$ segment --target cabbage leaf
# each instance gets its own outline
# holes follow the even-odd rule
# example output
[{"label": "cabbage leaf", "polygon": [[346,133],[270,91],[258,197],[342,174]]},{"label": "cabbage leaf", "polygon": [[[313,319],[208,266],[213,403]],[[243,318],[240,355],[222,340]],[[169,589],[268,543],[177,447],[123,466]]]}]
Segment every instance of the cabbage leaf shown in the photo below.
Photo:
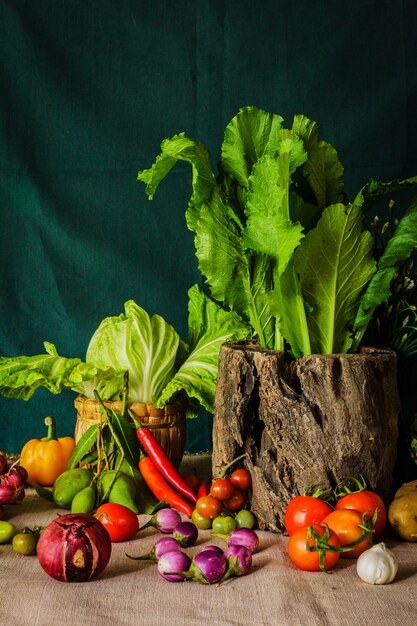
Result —
[{"label": "cabbage leaf", "polygon": [[102,392],[106,387],[106,393],[111,396],[119,390],[122,379],[122,375],[116,371],[106,368],[102,371],[92,363],[84,363],[78,358],[68,358],[59,356],[54,345],[49,342],[44,342],[46,353],[32,356],[0,357],[0,391],[6,398],[16,398],[26,400],[30,399],[37,389],[42,386],[54,394],[58,394],[64,389],[72,389],[87,396],[92,397],[89,393],[89,386],[94,385]]},{"label": "cabbage leaf", "polygon": [[173,327],[158,315],[151,316],[131,299],[124,304],[125,312],[120,315],[106,318],[102,321],[90,340],[86,355],[86,361],[101,369],[110,368],[129,372],[129,401],[154,402],[174,374],[175,363],[180,337]]},{"label": "cabbage leaf", "polygon": [[240,316],[232,311],[225,311],[215,302],[205,294],[201,287],[195,285],[189,291],[189,316],[188,320],[189,334],[188,340],[189,346],[189,353],[186,359],[158,398],[157,407],[163,407],[178,391],[185,391],[189,398],[198,400],[209,412],[213,412],[217,377],[219,351],[222,344],[228,341],[246,339],[250,337],[250,326],[242,320]]}]

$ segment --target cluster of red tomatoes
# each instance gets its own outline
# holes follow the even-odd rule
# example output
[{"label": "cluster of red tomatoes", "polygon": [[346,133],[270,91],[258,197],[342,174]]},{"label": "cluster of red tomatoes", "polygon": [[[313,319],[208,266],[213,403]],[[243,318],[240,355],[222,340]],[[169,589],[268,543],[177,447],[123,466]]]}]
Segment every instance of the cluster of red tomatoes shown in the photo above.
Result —
[{"label": "cluster of red tomatoes", "polygon": [[[237,525],[242,524],[242,527],[249,527],[255,523],[252,513],[245,509],[247,502],[247,494],[252,485],[250,472],[245,468],[238,468],[231,472],[230,477],[223,477],[213,480],[205,480],[199,486],[197,492],[198,498],[192,516],[193,521],[198,528],[205,529],[213,528],[214,519],[219,524],[218,518],[222,518],[221,530],[216,528],[213,529],[227,533],[237,519]],[[191,480],[188,476],[186,480]]]},{"label": "cluster of red tomatoes", "polygon": [[291,560],[298,568],[308,571],[330,570],[335,566],[340,557],[354,559],[371,547],[375,538],[381,537],[385,529],[387,517],[384,502],[376,492],[364,488],[357,491],[345,493],[337,499],[334,507],[324,500],[311,495],[298,496],[291,500],[286,509],[284,520],[285,526],[290,538],[288,545],[288,553]]}]

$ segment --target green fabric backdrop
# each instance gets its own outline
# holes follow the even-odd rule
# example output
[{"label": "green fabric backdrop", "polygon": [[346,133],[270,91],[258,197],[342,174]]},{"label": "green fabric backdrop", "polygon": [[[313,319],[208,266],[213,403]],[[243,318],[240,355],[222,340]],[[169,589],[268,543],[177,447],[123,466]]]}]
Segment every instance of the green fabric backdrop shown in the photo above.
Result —
[{"label": "green fabric backdrop", "polygon": [[[321,135],[336,146],[346,169],[347,190],[355,191],[371,176],[385,180],[417,174],[417,37],[417,3],[413,0],[288,1],[282,0],[158,0],[0,0],[0,195],[1,249],[0,353],[6,356],[42,353],[44,339],[53,342],[62,355],[84,357],[89,338],[104,316],[121,314],[125,300],[132,298],[151,313],[160,313],[186,338],[187,288],[199,281],[192,236],[185,226],[184,211],[191,187],[188,167],[176,166],[151,203],[136,178],[137,171],[152,164],[162,139],[182,130],[206,144],[217,162],[224,127],[241,106],[252,104],[280,114],[290,123],[294,113],[303,113],[320,123]],[[43,435],[43,418],[50,413],[57,418],[60,434],[72,434],[76,420],[71,391],[55,396],[41,390],[28,402],[0,398],[0,447],[9,452],[19,451],[26,439]],[[211,416],[205,414],[188,423],[187,449],[193,452],[211,447]]]}]

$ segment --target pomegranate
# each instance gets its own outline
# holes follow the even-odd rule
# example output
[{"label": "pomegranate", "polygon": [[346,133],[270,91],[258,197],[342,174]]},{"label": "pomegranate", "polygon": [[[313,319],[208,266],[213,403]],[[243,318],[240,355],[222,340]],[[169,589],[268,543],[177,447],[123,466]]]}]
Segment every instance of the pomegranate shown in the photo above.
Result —
[{"label": "pomegranate", "polygon": [[109,533],[100,521],[88,514],[73,513],[60,516],[50,523],[41,534],[37,547],[37,554],[40,565],[46,573],[57,580],[65,582],[85,582],[99,575],[106,567],[110,558],[112,545]]}]

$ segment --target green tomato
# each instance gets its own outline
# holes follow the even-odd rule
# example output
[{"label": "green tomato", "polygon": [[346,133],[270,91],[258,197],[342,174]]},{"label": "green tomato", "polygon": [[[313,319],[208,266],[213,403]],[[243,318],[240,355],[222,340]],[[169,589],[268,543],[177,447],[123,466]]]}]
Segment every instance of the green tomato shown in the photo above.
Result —
[{"label": "green tomato", "polygon": [[0,544],[6,543],[10,541],[12,539],[16,532],[16,528],[12,523],[5,521],[0,521]]},{"label": "green tomato", "polygon": [[213,533],[217,533],[225,535],[229,535],[232,531],[236,529],[236,524],[235,519],[231,516],[218,516],[213,520],[212,525],[212,529]]},{"label": "green tomato", "polygon": [[250,510],[242,509],[236,514],[235,519],[237,528],[244,528],[253,529],[256,524],[256,518]]},{"label": "green tomato", "polygon": [[192,520],[195,525],[198,529],[205,530],[209,530],[212,526],[212,520],[201,516],[197,509],[194,509],[192,513]]},{"label": "green tomato", "polygon": [[37,542],[35,535],[31,532],[18,532],[13,538],[12,545],[15,552],[20,554],[27,555],[32,554],[35,550]]}]

